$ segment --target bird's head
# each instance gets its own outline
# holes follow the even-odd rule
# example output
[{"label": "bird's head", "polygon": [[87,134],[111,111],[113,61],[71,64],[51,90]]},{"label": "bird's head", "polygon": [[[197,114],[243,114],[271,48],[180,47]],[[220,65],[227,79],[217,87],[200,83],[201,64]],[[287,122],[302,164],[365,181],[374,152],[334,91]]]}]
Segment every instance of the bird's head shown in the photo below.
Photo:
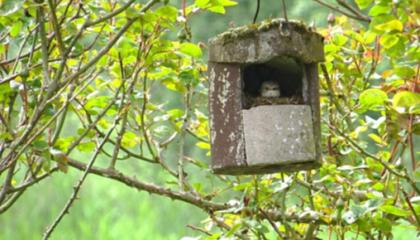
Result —
[{"label": "bird's head", "polygon": [[260,88],[260,96],[265,97],[280,97],[280,87],[278,82],[276,81],[263,81]]}]

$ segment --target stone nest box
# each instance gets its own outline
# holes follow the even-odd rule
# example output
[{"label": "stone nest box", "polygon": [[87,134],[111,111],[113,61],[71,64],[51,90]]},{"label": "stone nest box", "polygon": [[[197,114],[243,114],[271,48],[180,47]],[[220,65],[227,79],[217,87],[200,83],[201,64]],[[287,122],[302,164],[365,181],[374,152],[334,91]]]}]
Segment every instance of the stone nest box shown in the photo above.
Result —
[{"label": "stone nest box", "polygon": [[319,85],[317,64],[324,60],[323,37],[317,33],[310,30],[301,23],[293,21],[286,22],[280,19],[275,19],[258,24],[232,29],[217,36],[209,41],[209,102],[212,170],[217,174],[260,174],[287,171],[307,170],[319,167],[321,163]]}]

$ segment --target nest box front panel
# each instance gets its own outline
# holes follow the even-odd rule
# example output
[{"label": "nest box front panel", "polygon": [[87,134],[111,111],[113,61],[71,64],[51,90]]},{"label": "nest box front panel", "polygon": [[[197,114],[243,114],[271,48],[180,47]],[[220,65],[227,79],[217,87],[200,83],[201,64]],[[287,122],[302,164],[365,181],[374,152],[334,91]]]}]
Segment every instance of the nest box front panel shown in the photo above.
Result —
[{"label": "nest box front panel", "polygon": [[243,111],[244,130],[245,138],[246,160],[249,167],[247,173],[273,172],[281,170],[284,171],[290,171],[295,170],[291,166],[313,161],[316,157],[311,108],[307,105],[263,105]]},{"label": "nest box front panel", "polygon": [[241,68],[239,64],[209,63],[209,80],[210,78],[209,95],[210,129],[212,162],[212,168],[217,174],[219,171],[226,171],[231,168],[234,169],[240,166],[246,166],[244,147],[243,130],[241,99],[242,92],[241,89]]}]

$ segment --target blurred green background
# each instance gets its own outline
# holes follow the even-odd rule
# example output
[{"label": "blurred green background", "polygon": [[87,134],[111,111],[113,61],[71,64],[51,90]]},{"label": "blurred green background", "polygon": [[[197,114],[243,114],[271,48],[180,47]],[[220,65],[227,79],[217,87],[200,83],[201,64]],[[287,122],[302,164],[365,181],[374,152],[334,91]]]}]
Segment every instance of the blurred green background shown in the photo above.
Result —
[{"label": "blurred green background", "polygon": [[[198,234],[185,226],[189,224],[197,225],[207,216],[202,211],[184,203],[138,191],[119,183],[89,174],[78,199],[53,234],[51,239],[155,239],[179,239],[183,236],[197,236]],[[73,191],[73,186],[83,173],[71,169],[67,174],[56,173],[50,178],[29,189],[10,210],[0,216],[0,239],[41,239],[43,231],[57,216]],[[226,30],[232,21],[237,26],[251,23],[253,18],[256,6],[256,0],[239,1],[237,6],[229,8],[226,15],[207,13],[194,16],[191,20],[191,24],[194,42],[207,42],[208,38]],[[298,19],[309,23],[314,22],[316,26],[325,26],[328,10],[320,7],[312,1],[301,0],[297,1],[287,0],[289,19]],[[131,173],[135,174],[143,179],[151,179],[157,183],[165,181],[164,177],[159,175],[159,169],[145,165],[141,167],[136,163],[125,167]],[[261,8],[258,21],[271,17],[275,18],[281,16],[281,0],[261,0]],[[200,159],[208,159],[203,151],[198,151],[191,141],[189,151],[195,155],[201,155]],[[67,122],[67,131],[75,129],[71,122]],[[166,99],[177,100],[176,96],[169,94]],[[208,184],[208,179],[196,179],[204,184]],[[180,1],[170,1],[180,6]],[[188,4],[192,4],[192,0],[187,0]],[[81,159],[89,157],[80,155]]]}]

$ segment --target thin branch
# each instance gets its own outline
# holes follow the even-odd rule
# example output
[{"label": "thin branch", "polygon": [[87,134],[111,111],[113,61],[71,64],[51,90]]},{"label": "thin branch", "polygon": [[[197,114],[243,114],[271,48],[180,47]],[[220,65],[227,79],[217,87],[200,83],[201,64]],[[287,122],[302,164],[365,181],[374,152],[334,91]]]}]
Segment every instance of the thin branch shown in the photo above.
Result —
[{"label": "thin branch", "polygon": [[[136,0],[130,0],[120,8],[101,17],[93,21],[89,22],[89,24],[87,24],[87,27],[90,27],[97,24],[107,20],[117,15],[125,10],[131,6]],[[147,7],[148,5],[152,5],[155,4],[150,2],[143,7],[143,8],[147,9],[146,10],[152,6]],[[144,12],[144,10],[140,10],[140,12]],[[155,2],[157,1],[152,1]]]},{"label": "thin branch", "polygon": [[352,123],[348,117],[348,116],[345,111],[339,103],[334,90],[331,79],[329,75],[326,67],[323,63],[320,65],[325,79],[327,83],[328,89],[329,90],[328,93],[330,95],[330,99],[333,103],[337,110],[344,118],[348,126],[348,127],[353,128],[352,125]]},{"label": "thin branch", "polygon": [[43,239],[45,240],[49,238],[52,233],[64,216],[64,215],[68,213],[70,208],[76,199],[79,191],[80,191],[81,187],[85,180],[88,174],[99,154],[101,150],[107,141],[116,126],[116,124],[119,120],[119,118],[116,118],[115,123],[110,129],[104,138],[95,151],[91,158],[91,159],[87,165],[83,174],[74,188],[74,190],[72,194],[63,208],[60,213],[54,221],[48,228],[44,234]]},{"label": "thin branch", "polygon": [[[92,167],[89,172],[100,176],[115,180],[115,181],[120,182],[130,187],[136,188],[136,189],[159,195],[168,197],[175,200],[178,200],[189,203],[202,209],[214,211],[225,210],[231,207],[227,204],[223,203],[218,203],[212,202],[191,194],[187,192],[179,192],[172,190],[168,188],[161,187],[150,183],[146,183],[138,180],[134,177],[127,176],[122,173],[115,170],[106,169],[104,168]],[[69,158],[69,165],[80,170],[85,170],[87,166],[83,163]]]},{"label": "thin branch", "polygon": [[417,226],[420,227],[420,218],[417,214],[411,202],[410,201],[408,194],[403,190],[402,189],[403,196],[404,194],[404,199],[406,200],[407,204],[409,207],[415,218],[417,222]]},{"label": "thin branch", "polygon": [[56,14],[56,6],[54,6],[54,4],[52,0],[48,0],[48,5],[51,11],[50,10],[51,18],[50,17],[55,34],[57,41],[58,48],[60,52],[64,59],[65,50],[65,47],[62,39],[61,32],[59,28],[59,25]]},{"label": "thin branch", "polygon": [[7,193],[10,187],[11,187],[11,183],[14,175],[15,168],[17,164],[16,160],[9,168],[8,171],[7,175],[2,188],[0,192],[0,203],[1,205],[6,198]]},{"label": "thin branch", "polygon": [[281,233],[276,225],[267,213],[260,208],[257,209],[261,212],[261,213],[269,222],[272,227],[280,238],[287,238],[284,236],[285,235]]},{"label": "thin branch", "polygon": [[370,17],[369,17],[365,15],[358,9],[354,7],[345,1],[343,0],[336,0],[338,4],[351,12],[365,21],[369,22],[371,21]]},{"label": "thin branch", "polygon": [[199,136],[192,131],[192,130],[188,128],[186,129],[185,129],[187,133],[188,133],[193,137],[202,142],[209,143],[209,140]]},{"label": "thin branch", "polygon": [[7,192],[8,194],[10,193],[19,192],[26,189],[31,186],[32,186],[37,183],[49,176],[52,176],[50,175],[58,170],[57,166],[56,168],[55,166],[54,168],[43,174],[41,176],[30,179],[29,179],[20,185],[9,189]]},{"label": "thin branch", "polygon": [[[302,180],[298,179],[296,179],[296,182],[300,185],[304,186],[305,188],[310,189],[321,192],[327,195],[335,198],[339,198],[344,196],[344,195],[343,191],[330,191],[325,188],[322,188],[312,183],[308,183]],[[351,195],[351,197],[355,197],[360,201],[364,201],[368,199],[367,194],[367,193],[368,192],[355,190],[350,193]]]},{"label": "thin branch", "polygon": [[20,47],[17,55],[16,60],[12,68],[12,74],[14,74],[16,70],[20,57],[26,44],[29,39],[29,38],[32,34],[34,30],[37,30],[39,25],[37,24],[33,29],[29,30],[29,32],[22,43]]},{"label": "thin branch", "polygon": [[43,5],[39,4],[37,8],[37,15],[36,13],[38,25],[41,42],[42,61],[42,65],[44,78],[43,84],[45,81],[45,83],[50,84],[50,79],[48,67],[48,55],[49,57],[48,50],[48,42],[46,30],[45,31],[44,12]]},{"label": "thin branch", "polygon": [[191,107],[191,102],[192,94],[191,85],[187,83],[187,92],[185,98],[185,111],[179,140],[179,147],[178,168],[178,183],[181,190],[184,190],[184,184],[185,180],[184,171],[184,158],[185,138],[186,130],[188,126],[189,122]]},{"label": "thin branch", "polygon": [[420,194],[420,190],[419,189],[416,185],[416,183],[410,176],[405,173],[401,173],[397,171],[387,164],[386,162],[372,154],[368,152],[357,144],[352,139],[332,125],[328,124],[329,128],[333,130],[348,141],[353,148],[358,152],[368,157],[369,157],[378,162],[383,166],[391,173],[397,176],[406,180],[418,194]]},{"label": "thin branch", "polygon": [[1,214],[8,210],[17,200],[24,192],[27,189],[24,189],[12,195],[6,203],[2,205],[0,205],[0,214]]},{"label": "thin branch", "polygon": [[116,144],[114,146],[113,154],[111,160],[110,165],[109,167],[113,169],[115,166],[121,146],[121,142],[124,134],[126,131],[127,123],[128,109],[130,105],[127,103],[125,103],[126,95],[130,96],[133,88],[135,84],[135,79],[133,79],[126,93],[125,88],[125,83],[126,77],[124,71],[124,67],[123,60],[120,53],[118,53],[119,65],[120,63],[120,69],[121,73],[120,73],[122,81],[121,86],[123,91],[121,101],[120,99],[119,110],[118,115],[122,116],[122,120],[121,127],[118,133],[117,134]]},{"label": "thin branch", "polygon": [[370,21],[362,17],[348,13],[349,12],[344,11],[337,6],[335,6],[320,0],[312,0],[314,1],[325,7],[326,7],[332,10],[340,13],[350,18],[358,20],[365,21],[369,22]]},{"label": "thin branch", "polygon": [[15,73],[5,78],[1,79],[0,80],[0,85],[6,83],[7,83],[15,79],[16,78],[25,74],[29,71],[42,65],[43,64],[36,64],[31,67],[31,68],[20,71],[22,72]]},{"label": "thin branch", "polygon": [[204,229],[193,225],[188,224],[187,227],[191,228],[193,230],[198,231],[207,235],[209,236],[213,235],[211,233]]}]

